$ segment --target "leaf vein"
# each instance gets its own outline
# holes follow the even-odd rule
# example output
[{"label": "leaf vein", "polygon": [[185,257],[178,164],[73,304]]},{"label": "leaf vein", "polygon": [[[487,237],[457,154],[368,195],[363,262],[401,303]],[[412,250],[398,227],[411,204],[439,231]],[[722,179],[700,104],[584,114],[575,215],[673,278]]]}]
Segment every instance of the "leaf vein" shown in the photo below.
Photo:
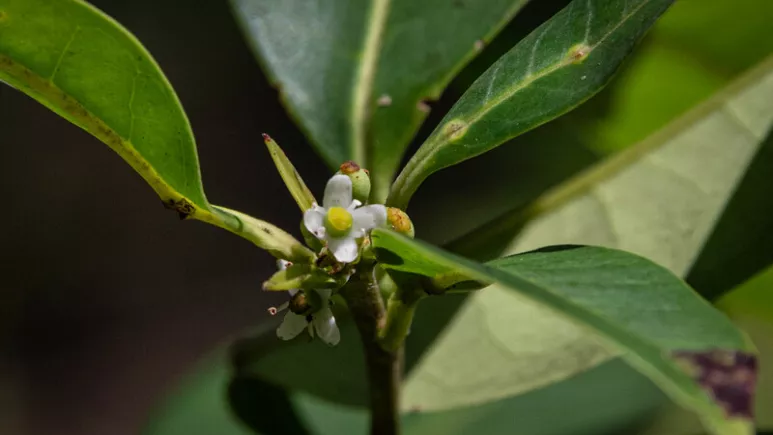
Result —
[{"label": "leaf vein", "polygon": [[49,82],[54,83],[55,78],[59,71],[61,67],[64,58],[70,47],[81,29],[81,27],[76,25],[76,26],[64,47],[59,56],[52,72],[48,78]]}]

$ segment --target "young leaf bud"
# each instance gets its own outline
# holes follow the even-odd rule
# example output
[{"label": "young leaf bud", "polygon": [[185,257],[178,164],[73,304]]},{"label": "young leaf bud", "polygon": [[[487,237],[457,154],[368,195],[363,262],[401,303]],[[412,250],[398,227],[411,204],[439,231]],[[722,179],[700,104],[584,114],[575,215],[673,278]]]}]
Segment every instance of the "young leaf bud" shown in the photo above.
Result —
[{"label": "young leaf bud", "polygon": [[368,172],[367,170],[362,168],[356,163],[352,161],[347,161],[341,165],[337,174],[347,175],[352,180],[352,194],[353,198],[363,203],[367,203],[370,193],[371,187],[371,183]]},{"label": "young leaf bud", "polygon": [[405,235],[413,239],[415,232],[412,222],[406,213],[398,208],[388,207],[387,210],[387,222],[391,229],[397,232]]}]

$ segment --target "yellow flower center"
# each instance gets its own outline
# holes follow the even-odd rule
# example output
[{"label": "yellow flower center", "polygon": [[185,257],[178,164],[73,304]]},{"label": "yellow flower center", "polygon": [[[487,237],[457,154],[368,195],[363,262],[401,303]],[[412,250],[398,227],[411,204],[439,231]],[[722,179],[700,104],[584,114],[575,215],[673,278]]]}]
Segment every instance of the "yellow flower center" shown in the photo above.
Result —
[{"label": "yellow flower center", "polygon": [[332,237],[342,237],[347,235],[352,227],[353,221],[351,214],[345,209],[341,207],[331,207],[327,213],[324,224],[327,231]]}]

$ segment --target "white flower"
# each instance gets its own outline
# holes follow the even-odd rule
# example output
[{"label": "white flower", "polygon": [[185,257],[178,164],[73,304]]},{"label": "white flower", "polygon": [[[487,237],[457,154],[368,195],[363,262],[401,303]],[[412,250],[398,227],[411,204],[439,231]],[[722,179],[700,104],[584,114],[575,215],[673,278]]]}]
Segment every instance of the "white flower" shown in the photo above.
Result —
[{"label": "white flower", "polygon": [[349,177],[345,175],[335,175],[328,182],[325,189],[323,201],[323,208],[314,203],[311,208],[304,213],[304,223],[307,229],[319,239],[326,241],[328,248],[339,262],[346,263],[354,261],[358,255],[358,247],[356,239],[363,237],[369,230],[385,225],[387,218],[386,206],[380,205],[369,205],[362,207],[360,201],[352,199],[352,183]]},{"label": "white flower", "polygon": [[[340,332],[330,307],[330,298],[332,294],[332,289],[321,289],[319,290],[310,290],[315,292],[320,296],[321,302],[321,309],[310,314],[304,315],[300,315],[288,310],[284,317],[282,322],[277,330],[277,335],[280,339],[287,340],[293,339],[306,329],[313,339],[316,334],[325,343],[332,346],[338,344],[340,340]],[[279,307],[270,309],[269,312],[273,315],[285,310],[289,307],[289,302],[286,302]],[[279,260],[278,263],[280,269],[286,268],[290,263],[284,260]],[[299,290],[292,289],[288,291],[291,297],[295,296]]]}]

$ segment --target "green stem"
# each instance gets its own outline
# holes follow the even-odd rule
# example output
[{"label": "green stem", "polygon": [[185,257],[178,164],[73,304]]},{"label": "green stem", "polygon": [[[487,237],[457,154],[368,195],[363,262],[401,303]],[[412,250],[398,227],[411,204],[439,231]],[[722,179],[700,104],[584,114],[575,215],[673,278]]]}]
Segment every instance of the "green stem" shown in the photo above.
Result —
[{"label": "green stem", "polygon": [[386,320],[386,312],[378,286],[373,277],[373,264],[359,264],[359,272],[352,276],[349,283],[341,289],[341,294],[346,301],[360,334],[365,352],[369,385],[371,417],[371,435],[396,435],[400,434],[399,417],[399,396],[402,371],[402,349],[387,350],[379,344],[378,338]]},{"label": "green stem", "polygon": [[380,332],[379,339],[381,346],[388,350],[395,350],[400,348],[404,342],[409,332],[416,308],[419,302],[426,294],[419,288],[398,287],[388,300],[385,326]]}]

